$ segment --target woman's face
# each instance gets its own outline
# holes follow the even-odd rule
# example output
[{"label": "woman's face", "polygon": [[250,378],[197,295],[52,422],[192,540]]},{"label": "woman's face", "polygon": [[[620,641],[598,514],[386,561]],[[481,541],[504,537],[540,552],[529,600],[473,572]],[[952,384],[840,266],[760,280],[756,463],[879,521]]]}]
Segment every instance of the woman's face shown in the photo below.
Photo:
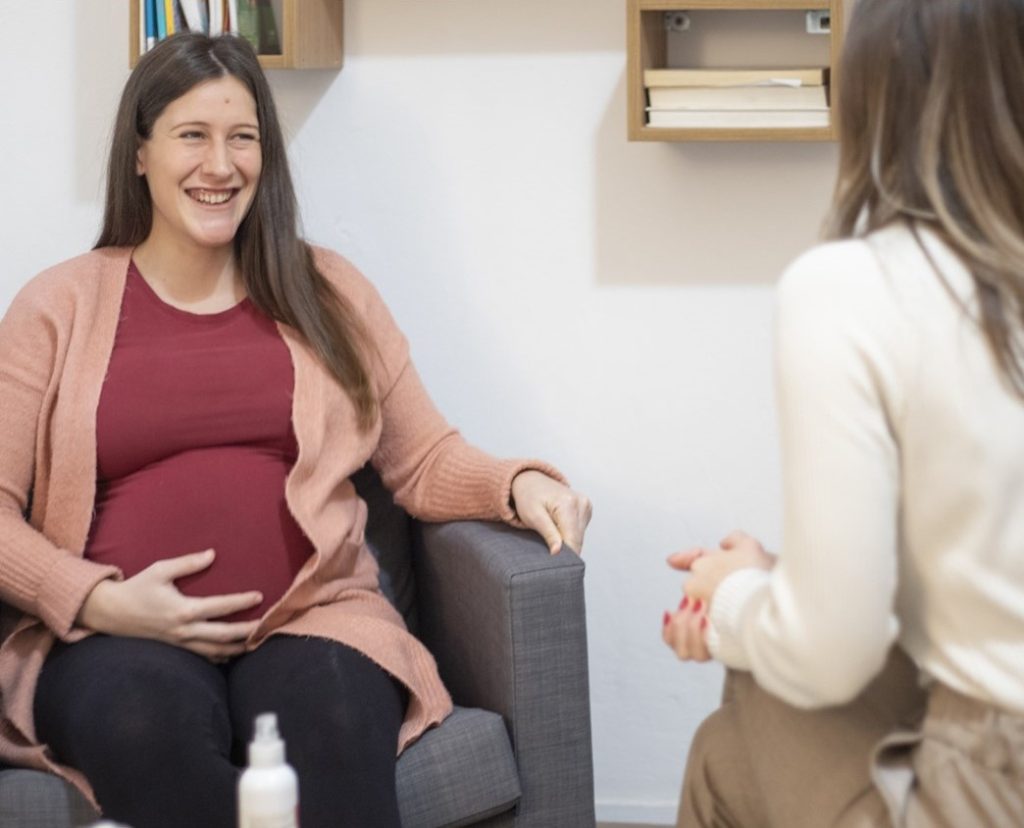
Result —
[{"label": "woman's face", "polygon": [[197,249],[216,250],[231,246],[236,233],[252,202],[262,167],[259,126],[255,101],[245,86],[230,74],[202,83],[168,105],[154,123],[151,138],[142,142],[137,153],[137,173],[146,177],[153,205],[153,221],[148,240],[184,252]]}]

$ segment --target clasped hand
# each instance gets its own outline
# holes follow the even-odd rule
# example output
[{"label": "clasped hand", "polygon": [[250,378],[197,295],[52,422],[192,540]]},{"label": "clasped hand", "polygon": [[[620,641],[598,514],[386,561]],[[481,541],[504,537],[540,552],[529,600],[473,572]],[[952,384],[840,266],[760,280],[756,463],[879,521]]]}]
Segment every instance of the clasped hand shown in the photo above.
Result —
[{"label": "clasped hand", "polygon": [[586,528],[591,518],[592,508],[589,499],[556,480],[537,470],[526,470],[516,475],[512,482],[512,495],[517,516],[523,524],[537,532],[547,545],[552,555],[562,548],[563,543],[578,553],[581,549]]},{"label": "clasped hand", "polygon": [[676,612],[664,612],[662,638],[680,659],[702,662],[712,658],[706,642],[707,618],[714,595],[722,581],[733,572],[747,568],[771,569],[775,563],[775,557],[767,552],[756,539],[740,531],[735,531],[721,541],[718,549],[699,547],[677,552],[669,556],[668,563],[672,568],[690,573],[683,586],[684,596]]},{"label": "clasped hand", "polygon": [[76,619],[80,625],[96,632],[114,635],[153,639],[184,648],[217,662],[244,653],[246,640],[256,628],[258,621],[230,622],[212,620],[259,605],[263,598],[258,591],[203,597],[188,597],[178,590],[174,580],[203,570],[211,565],[215,557],[213,549],[156,562],[125,581],[103,580],[89,593]]}]

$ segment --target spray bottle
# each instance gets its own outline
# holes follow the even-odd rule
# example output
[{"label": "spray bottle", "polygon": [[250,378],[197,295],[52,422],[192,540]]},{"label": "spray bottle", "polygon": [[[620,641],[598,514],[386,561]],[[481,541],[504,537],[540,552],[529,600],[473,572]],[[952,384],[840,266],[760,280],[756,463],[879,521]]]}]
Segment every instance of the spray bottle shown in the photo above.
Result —
[{"label": "spray bottle", "polygon": [[263,713],[256,717],[254,737],[248,748],[249,765],[239,779],[238,796],[239,828],[298,828],[298,785],[296,773],[285,761],[285,745],[278,732],[276,713]]}]

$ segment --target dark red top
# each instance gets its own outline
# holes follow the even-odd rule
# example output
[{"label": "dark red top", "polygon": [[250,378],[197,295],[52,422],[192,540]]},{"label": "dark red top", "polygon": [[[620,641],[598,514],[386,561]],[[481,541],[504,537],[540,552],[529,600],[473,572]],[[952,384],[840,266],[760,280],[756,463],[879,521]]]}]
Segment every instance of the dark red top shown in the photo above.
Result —
[{"label": "dark red top", "polygon": [[298,454],[291,418],[294,377],[290,354],[274,323],[246,300],[226,311],[206,315],[189,313],[162,302],[131,263],[129,269],[115,342],[99,403],[97,418],[98,488],[94,520],[85,554],[89,559],[119,566],[128,578],[158,560],[211,548],[218,554],[209,569],[177,581],[179,589],[192,596],[258,590],[264,595],[263,605],[228,618],[256,618],[283,594],[313,549],[291,515],[285,500],[285,480]]}]

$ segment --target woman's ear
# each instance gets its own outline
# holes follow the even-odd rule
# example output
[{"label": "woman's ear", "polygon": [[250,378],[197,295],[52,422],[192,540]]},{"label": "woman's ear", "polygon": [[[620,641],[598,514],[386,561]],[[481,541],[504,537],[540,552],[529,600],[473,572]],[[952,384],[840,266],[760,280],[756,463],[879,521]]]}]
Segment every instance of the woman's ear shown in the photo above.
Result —
[{"label": "woman's ear", "polygon": [[136,171],[137,175],[141,176],[145,175],[144,153],[144,149],[140,142],[140,144],[137,149],[136,156]]}]

